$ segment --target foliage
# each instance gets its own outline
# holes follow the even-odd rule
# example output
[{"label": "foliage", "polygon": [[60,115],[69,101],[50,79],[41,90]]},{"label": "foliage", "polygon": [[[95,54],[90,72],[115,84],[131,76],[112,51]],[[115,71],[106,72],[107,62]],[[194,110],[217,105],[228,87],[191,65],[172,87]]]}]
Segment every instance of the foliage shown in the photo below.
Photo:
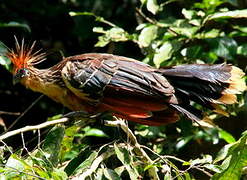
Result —
[{"label": "foliage", "polygon": [[[130,123],[129,129],[118,124],[119,129],[112,127],[106,127],[98,124],[83,124],[76,122],[55,126],[42,135],[40,130],[33,133],[38,139],[37,147],[27,147],[26,137],[21,133],[21,148],[13,146],[17,138],[13,141],[2,142],[0,150],[0,177],[7,179],[66,179],[70,178],[107,179],[150,179],[156,175],[165,179],[195,179],[210,178],[216,180],[245,178],[246,174],[247,160],[247,135],[245,118],[246,114],[246,95],[239,95],[239,104],[227,107],[227,111],[232,115],[229,119],[206,111],[215,124],[211,126],[207,124],[202,126],[184,119],[174,124],[160,127],[152,127]],[[207,63],[211,64],[226,62],[234,64],[243,68],[246,66],[247,48],[246,40],[247,30],[245,26],[247,21],[247,11],[241,1],[229,0],[176,1],[140,0],[141,1],[124,0],[127,10],[122,6],[117,6],[115,14],[100,7],[112,7],[115,2],[108,0],[86,1],[82,2],[78,0],[70,1],[65,0],[53,7],[52,4],[36,2],[26,13],[35,12],[34,18],[41,18],[41,14],[50,18],[60,18],[59,13],[63,11],[65,15],[63,21],[67,18],[74,23],[73,29],[69,30],[59,27],[65,34],[57,39],[55,31],[54,38],[48,35],[55,27],[44,23],[43,27],[36,27],[33,19],[26,21],[27,16],[23,15],[18,18],[13,17],[2,20],[0,15],[0,30],[7,29],[18,29],[17,33],[35,37],[39,32],[38,28],[46,30],[51,28],[43,35],[52,41],[44,40],[43,46],[49,44],[50,49],[61,49],[68,53],[80,52],[82,47],[90,51],[94,48],[98,51],[103,50],[120,54],[130,54],[146,63],[158,67],[174,65],[185,63]],[[10,62],[4,55],[7,49],[1,41],[0,46],[0,64],[10,72],[11,68]],[[40,108],[55,114],[61,114],[57,109],[53,110],[51,102],[40,102]],[[223,125],[230,121],[230,127],[239,124],[237,132]],[[98,35],[89,41],[87,36],[94,36]],[[48,118],[49,122],[60,117]],[[73,44],[86,44],[77,47]],[[95,46],[90,48],[91,40]],[[32,118],[38,118],[34,112]],[[126,17],[123,21],[118,17]],[[0,88],[7,85],[0,84]],[[9,3],[4,5],[9,8]],[[50,12],[45,15],[44,11]],[[132,14],[127,13],[128,9]],[[76,43],[72,39],[77,39]],[[33,148],[30,153],[29,148]],[[39,36],[40,39],[46,39]]]}]

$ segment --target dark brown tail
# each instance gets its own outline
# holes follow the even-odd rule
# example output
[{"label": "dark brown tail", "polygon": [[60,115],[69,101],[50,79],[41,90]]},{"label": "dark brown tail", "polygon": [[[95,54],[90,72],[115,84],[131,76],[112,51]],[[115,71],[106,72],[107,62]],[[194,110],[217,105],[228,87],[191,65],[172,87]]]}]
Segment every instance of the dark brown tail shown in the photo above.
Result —
[{"label": "dark brown tail", "polygon": [[246,85],[244,80],[242,77],[244,76],[244,72],[240,69],[234,66],[226,64],[211,65],[197,64],[190,65],[185,65],[175,66],[171,68],[167,69],[159,69],[169,81],[175,88],[176,92],[176,97],[181,100],[178,104],[171,104],[171,106],[177,110],[182,113],[190,119],[197,121],[203,119],[203,113],[199,110],[192,106],[191,107],[191,102],[194,102],[212,110],[220,114],[227,116],[228,114],[217,105],[220,104],[232,104],[237,102],[236,94],[240,94],[246,89]]}]

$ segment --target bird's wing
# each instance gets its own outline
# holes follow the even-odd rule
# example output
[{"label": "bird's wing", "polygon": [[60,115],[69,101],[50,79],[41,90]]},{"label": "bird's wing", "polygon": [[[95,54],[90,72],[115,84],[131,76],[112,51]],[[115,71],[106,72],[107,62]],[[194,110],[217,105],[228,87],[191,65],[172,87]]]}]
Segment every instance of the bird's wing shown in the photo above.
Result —
[{"label": "bird's wing", "polygon": [[106,109],[128,115],[134,118],[147,118],[152,116],[152,111],[161,111],[167,108],[166,103],[176,100],[174,96],[174,89],[166,79],[160,74],[156,72],[154,68],[138,61],[123,57],[105,54],[87,54],[85,55],[73,57],[67,60],[67,62],[62,71],[62,75],[66,85],[71,91],[79,97],[93,104],[98,104]]}]

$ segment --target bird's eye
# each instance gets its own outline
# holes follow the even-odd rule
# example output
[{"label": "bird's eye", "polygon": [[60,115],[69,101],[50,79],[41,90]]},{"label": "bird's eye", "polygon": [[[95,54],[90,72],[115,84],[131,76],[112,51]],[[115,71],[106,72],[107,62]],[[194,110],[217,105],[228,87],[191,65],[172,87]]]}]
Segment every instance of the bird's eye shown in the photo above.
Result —
[{"label": "bird's eye", "polygon": [[20,77],[24,77],[29,75],[30,74],[28,69],[22,68],[18,70],[18,74],[20,74]]}]

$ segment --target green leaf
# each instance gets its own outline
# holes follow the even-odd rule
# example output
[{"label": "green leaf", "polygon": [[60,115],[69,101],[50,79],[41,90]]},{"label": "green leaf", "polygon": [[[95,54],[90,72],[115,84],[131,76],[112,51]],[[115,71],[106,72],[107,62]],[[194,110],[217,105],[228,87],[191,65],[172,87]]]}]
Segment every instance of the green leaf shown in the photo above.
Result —
[{"label": "green leaf", "polygon": [[121,180],[120,176],[113,170],[111,169],[105,168],[103,169],[104,173],[104,176],[109,179],[116,180]]},{"label": "green leaf", "polygon": [[213,160],[211,155],[203,155],[203,158],[199,159],[199,158],[192,160],[190,160],[190,165],[195,166],[193,165],[201,164],[205,164],[212,163]]},{"label": "green leaf", "polygon": [[247,56],[247,44],[243,44],[239,46],[238,46],[237,50],[237,54],[240,55]]},{"label": "green leaf", "polygon": [[21,160],[20,159],[16,154],[12,154],[7,161],[6,166],[6,167],[10,167],[20,171],[24,171],[25,167]]},{"label": "green leaf", "polygon": [[226,160],[228,160],[229,163],[223,162],[222,165],[227,164],[229,165],[227,166],[225,166],[223,171],[220,173],[215,174],[212,178],[212,180],[226,180],[230,179],[235,180],[240,179],[243,167],[247,166],[247,132],[246,130],[243,134],[243,135],[237,142],[233,143],[231,147],[229,148]]},{"label": "green leaf", "polygon": [[0,41],[0,65],[4,66],[8,71],[11,71],[11,67],[12,68],[10,59],[9,59],[5,56],[8,51],[6,46]]},{"label": "green leaf", "polygon": [[155,38],[157,37],[158,27],[154,25],[150,25],[146,27],[142,29],[142,30],[138,38],[138,42],[141,48],[142,47],[148,47]]},{"label": "green leaf", "polygon": [[221,12],[210,15],[206,18],[207,21],[210,20],[222,19],[235,18],[247,18],[247,9],[242,9],[244,10],[237,10],[231,11]]},{"label": "green leaf", "polygon": [[172,43],[171,43],[168,41],[164,43],[157,51],[154,56],[153,61],[157,68],[159,68],[161,63],[171,58],[174,51],[172,45]]},{"label": "green leaf", "polygon": [[195,11],[191,10],[186,10],[184,7],[182,10],[182,13],[186,19],[191,20],[196,13]]},{"label": "green leaf", "polygon": [[243,18],[247,18],[247,9],[243,9],[244,10],[225,11],[227,12],[219,12],[212,14],[208,15],[204,20],[202,24],[206,24],[208,21],[215,20],[227,19],[234,18],[232,19]]},{"label": "green leaf", "polygon": [[219,37],[221,38],[207,39],[207,41],[209,44],[211,49],[216,55],[225,59],[232,60],[234,59],[237,51],[237,43],[234,39],[227,37]]},{"label": "green leaf", "polygon": [[57,180],[67,180],[68,178],[67,174],[61,169],[54,168],[52,172],[51,171],[52,179]]},{"label": "green leaf", "polygon": [[13,21],[12,21],[8,23],[0,23],[0,27],[14,27],[23,28],[27,30],[28,32],[32,32],[31,31],[30,27],[26,24],[25,23],[21,23]]},{"label": "green leaf", "polygon": [[214,163],[216,163],[225,159],[228,154],[230,147],[234,145],[234,143],[230,144],[228,144],[223,147],[218,153],[216,158],[214,159]]},{"label": "green leaf", "polygon": [[167,42],[164,42],[162,46],[157,50],[154,56],[153,61],[155,65],[157,68],[160,67],[161,63],[171,58],[174,52],[178,50],[181,46],[181,43],[175,41],[171,42],[169,41],[165,41]]},{"label": "green leaf", "polygon": [[235,138],[229,133],[228,132],[223,130],[224,129],[219,129],[219,137],[220,139],[224,139],[227,143],[232,143],[236,142]]},{"label": "green leaf", "polygon": [[45,139],[44,143],[42,147],[42,149],[45,153],[47,159],[56,167],[56,166],[58,163],[58,158],[60,151],[61,144],[64,136],[65,128],[62,126],[55,126],[50,130]]},{"label": "green leaf", "polygon": [[131,180],[135,180],[138,179],[139,173],[138,175],[138,171],[135,168],[131,166],[131,158],[128,152],[125,148],[119,148],[115,142],[114,146],[115,152],[117,156],[117,157],[122,163],[125,167],[128,172],[131,179]]},{"label": "green leaf", "polygon": [[[74,174],[81,173],[88,169],[92,164],[93,162],[96,158],[98,156],[98,152],[94,151],[91,151],[90,155],[78,166],[77,167],[73,173]],[[78,157],[80,157],[79,155]]]},{"label": "green leaf", "polygon": [[[92,154],[92,157],[95,157],[90,159],[93,160],[98,154],[97,152],[95,155],[95,151],[92,151],[91,148],[87,147],[82,150],[81,151],[76,157],[71,160],[65,168],[64,170],[67,174],[69,176],[73,174],[80,165],[81,164],[83,164],[85,167],[86,165],[85,161],[86,163],[86,159],[87,161],[88,162],[88,159]],[[89,166],[90,164],[91,166],[92,161],[91,163],[88,163],[87,163]]]},{"label": "green leaf", "polygon": [[147,10],[151,12],[152,14],[156,14],[158,12],[159,8],[159,7],[156,0],[147,0],[147,5],[146,3],[147,9]]},{"label": "green leaf", "polygon": [[146,3],[147,0],[140,0],[142,4]]},{"label": "green leaf", "polygon": [[94,128],[92,128],[84,134],[86,135],[84,136],[90,136],[103,137],[107,137],[109,136],[105,134],[102,130]]},{"label": "green leaf", "polygon": [[121,28],[117,27],[114,27],[109,30],[105,30],[101,27],[97,27],[93,28],[94,33],[95,32],[105,34],[103,35],[98,37],[98,42],[94,45],[97,47],[103,47],[107,45],[109,43],[113,41],[113,42],[128,41],[129,39],[129,34]]}]

